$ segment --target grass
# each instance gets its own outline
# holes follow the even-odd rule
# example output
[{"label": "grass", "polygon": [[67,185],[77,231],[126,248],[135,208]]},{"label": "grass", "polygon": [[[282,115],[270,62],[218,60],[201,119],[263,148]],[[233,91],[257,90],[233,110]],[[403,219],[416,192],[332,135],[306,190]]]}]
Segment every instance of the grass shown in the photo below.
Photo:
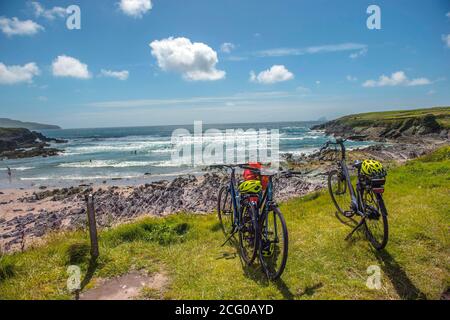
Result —
[{"label": "grass", "polygon": [[352,127],[363,127],[375,125],[380,126],[396,125],[400,126],[405,123],[405,121],[412,119],[412,120],[422,118],[430,114],[435,116],[438,123],[444,128],[450,128],[450,107],[446,106],[447,107],[439,107],[410,110],[377,112],[371,112],[345,116],[337,120]]},{"label": "grass", "polygon": [[[450,166],[450,147],[444,147],[433,154],[391,169],[388,176],[385,199],[389,214],[390,238],[386,251],[375,252],[359,232],[349,241],[343,240],[351,229],[335,217],[335,210],[325,190],[283,203],[280,207],[287,220],[290,240],[288,264],[281,280],[273,283],[266,280],[258,267],[244,267],[241,263],[236,247],[231,244],[220,247],[224,239],[215,215],[200,215],[180,214],[162,218],[147,218],[109,230],[100,233],[100,257],[95,265],[89,261],[88,239],[86,234],[79,232],[53,235],[49,237],[47,245],[21,253],[4,256],[0,262],[0,299],[69,299],[74,297],[66,290],[67,266],[74,263],[80,266],[88,288],[94,286],[97,279],[120,275],[133,270],[143,270],[152,273],[164,270],[170,283],[163,293],[150,289],[143,290],[141,297],[151,299],[364,299],[438,299],[449,286],[449,278]],[[372,265],[380,266],[382,273],[382,287],[379,291],[366,288],[367,268]]]}]

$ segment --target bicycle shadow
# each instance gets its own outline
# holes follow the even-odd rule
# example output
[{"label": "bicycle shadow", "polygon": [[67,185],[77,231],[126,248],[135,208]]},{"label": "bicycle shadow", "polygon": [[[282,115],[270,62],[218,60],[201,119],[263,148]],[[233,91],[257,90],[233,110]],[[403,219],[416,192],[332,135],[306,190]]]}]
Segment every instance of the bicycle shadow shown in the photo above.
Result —
[{"label": "bicycle shadow", "polygon": [[411,300],[423,300],[427,299],[426,295],[418,288],[414,284],[409,278],[404,270],[392,256],[387,251],[383,250],[381,251],[373,250],[375,256],[379,262],[384,273],[390,280],[394,287],[397,293],[402,299]]},{"label": "bicycle shadow", "polygon": [[[379,262],[384,273],[390,280],[399,296],[403,299],[413,300],[420,299],[426,299],[426,295],[417,288],[408,277],[404,270],[392,256],[385,250],[380,251],[373,249],[372,250],[375,256]],[[357,221],[352,218],[343,218],[338,212],[334,212],[336,217],[343,224],[353,228],[357,225]],[[351,245],[357,241],[353,235],[348,241],[349,245]],[[365,235],[363,229],[358,231],[365,239]]]},{"label": "bicycle shadow", "polygon": [[[348,228],[353,229],[358,225],[358,221],[356,220],[352,217],[346,217],[342,216],[339,212],[335,211],[334,214],[337,219],[344,225],[350,227]],[[361,228],[355,232],[351,237],[345,239],[347,243],[348,246],[351,246],[357,242],[363,240],[365,240],[365,235],[364,230],[365,229]]]},{"label": "bicycle shadow", "polygon": [[229,240],[229,245],[235,249],[235,252],[232,254],[225,252],[219,257],[216,259],[233,259],[238,256],[245,277],[252,280],[259,285],[266,287],[273,283],[282,295],[284,299],[292,300],[296,297],[290,290],[284,281],[280,278],[275,281],[270,281],[264,273],[260,264],[247,265],[239,253],[240,251],[239,242],[234,237]]}]

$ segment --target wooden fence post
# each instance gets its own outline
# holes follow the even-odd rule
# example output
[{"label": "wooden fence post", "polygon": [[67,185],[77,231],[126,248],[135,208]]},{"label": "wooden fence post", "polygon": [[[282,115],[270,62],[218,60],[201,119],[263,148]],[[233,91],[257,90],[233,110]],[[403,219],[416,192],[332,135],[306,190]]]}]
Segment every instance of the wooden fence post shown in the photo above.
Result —
[{"label": "wooden fence post", "polygon": [[86,196],[87,208],[87,213],[89,228],[90,237],[91,245],[91,257],[94,259],[98,258],[99,254],[98,244],[97,229],[95,215],[94,202],[94,198],[92,194],[90,194]]}]

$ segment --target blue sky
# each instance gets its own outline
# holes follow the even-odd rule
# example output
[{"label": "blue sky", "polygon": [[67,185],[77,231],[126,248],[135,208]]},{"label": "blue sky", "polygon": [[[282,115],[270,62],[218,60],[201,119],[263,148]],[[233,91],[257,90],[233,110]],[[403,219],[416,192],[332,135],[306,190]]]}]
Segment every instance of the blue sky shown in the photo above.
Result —
[{"label": "blue sky", "polygon": [[[450,2],[446,0],[420,1],[333,1],[175,0],[135,0],[136,7],[124,0],[68,1],[0,1],[0,117],[58,124],[66,128],[174,124],[189,124],[196,120],[212,123],[266,121],[313,120],[324,116],[329,119],[349,113],[402,108],[424,107],[450,104]],[[77,4],[81,10],[81,30],[69,30],[66,26],[67,16],[62,9]],[[381,8],[381,30],[368,30],[366,8],[373,3]]]}]

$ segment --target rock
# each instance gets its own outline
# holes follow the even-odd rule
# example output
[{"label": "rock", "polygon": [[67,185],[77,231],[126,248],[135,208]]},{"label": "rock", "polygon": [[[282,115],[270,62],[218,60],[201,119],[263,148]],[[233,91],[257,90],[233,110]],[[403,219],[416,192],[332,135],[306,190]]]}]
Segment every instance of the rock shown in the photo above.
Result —
[{"label": "rock", "polygon": [[[40,133],[21,128],[0,128],[0,158],[14,159],[21,158],[39,156],[50,156],[57,155],[61,150],[54,148],[48,148],[49,144],[46,142],[56,142],[56,139],[51,139],[47,138]],[[67,141],[64,140],[57,140],[62,143]]]}]

